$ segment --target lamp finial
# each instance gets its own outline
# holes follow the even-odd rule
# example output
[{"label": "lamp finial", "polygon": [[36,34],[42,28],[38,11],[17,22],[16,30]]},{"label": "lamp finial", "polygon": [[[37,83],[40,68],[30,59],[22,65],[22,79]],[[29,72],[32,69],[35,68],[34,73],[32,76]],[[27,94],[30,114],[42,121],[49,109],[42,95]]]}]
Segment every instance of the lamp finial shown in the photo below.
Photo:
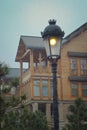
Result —
[{"label": "lamp finial", "polygon": [[51,26],[52,24],[55,25],[56,24],[56,20],[55,19],[51,20],[51,19],[48,21]]}]

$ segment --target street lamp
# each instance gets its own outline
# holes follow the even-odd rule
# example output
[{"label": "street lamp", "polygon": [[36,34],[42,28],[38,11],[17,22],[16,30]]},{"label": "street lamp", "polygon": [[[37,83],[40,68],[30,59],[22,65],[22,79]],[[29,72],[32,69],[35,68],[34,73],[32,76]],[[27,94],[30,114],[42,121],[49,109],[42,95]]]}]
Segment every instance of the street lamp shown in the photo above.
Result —
[{"label": "street lamp", "polygon": [[64,31],[62,31],[60,27],[57,25],[56,24],[56,20],[52,19],[54,20],[49,20],[49,25],[45,28],[43,32],[41,32],[42,37],[44,41],[44,45],[46,50],[48,60],[50,60],[52,68],[53,78],[53,108],[54,124],[54,130],[59,130],[59,117],[58,102],[58,98],[57,83],[57,75],[56,77],[57,71],[57,62],[60,57],[61,45],[62,39],[64,35]]}]

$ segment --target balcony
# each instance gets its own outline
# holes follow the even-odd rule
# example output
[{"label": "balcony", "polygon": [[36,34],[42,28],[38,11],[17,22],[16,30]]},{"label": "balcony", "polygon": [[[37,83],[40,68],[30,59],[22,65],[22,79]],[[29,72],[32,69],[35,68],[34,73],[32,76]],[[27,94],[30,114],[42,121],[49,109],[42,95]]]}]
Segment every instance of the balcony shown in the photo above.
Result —
[{"label": "balcony", "polygon": [[44,66],[36,66],[38,67],[34,67],[34,71],[35,75],[37,73],[44,73],[42,74],[47,73],[51,73],[51,67],[49,66],[50,67],[46,66],[42,67]]},{"label": "balcony", "polygon": [[[34,75],[46,75],[44,76],[48,75],[46,76],[51,75],[52,75],[52,69],[50,64],[49,63],[45,66],[40,66],[42,65],[34,66],[32,64],[32,66],[24,71],[22,75],[22,83],[25,83],[30,80],[31,74]],[[61,69],[57,70],[58,75],[60,75],[60,70]]]}]

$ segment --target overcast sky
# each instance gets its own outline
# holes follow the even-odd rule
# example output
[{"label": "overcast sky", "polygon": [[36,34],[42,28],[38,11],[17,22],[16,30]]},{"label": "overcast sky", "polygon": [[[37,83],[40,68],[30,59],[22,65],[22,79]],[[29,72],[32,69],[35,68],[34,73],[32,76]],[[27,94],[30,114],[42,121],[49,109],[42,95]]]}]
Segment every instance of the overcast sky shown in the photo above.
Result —
[{"label": "overcast sky", "polygon": [[36,36],[41,36],[40,32],[44,30],[44,29],[48,24],[48,20],[51,19],[55,19],[57,20],[57,24],[64,30],[66,36],[72,32],[86,22],[87,22],[87,0],[0,0],[0,60],[1,62],[5,62],[7,64],[11,67],[15,67],[13,68],[19,67],[19,64],[15,62],[15,59],[19,42],[20,38],[21,35]]}]

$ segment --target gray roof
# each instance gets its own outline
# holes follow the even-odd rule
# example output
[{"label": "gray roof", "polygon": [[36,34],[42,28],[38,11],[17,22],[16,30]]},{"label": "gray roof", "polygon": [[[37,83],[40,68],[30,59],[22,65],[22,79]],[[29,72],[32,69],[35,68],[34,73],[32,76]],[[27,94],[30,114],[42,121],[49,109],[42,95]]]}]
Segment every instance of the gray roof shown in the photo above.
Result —
[{"label": "gray roof", "polygon": [[4,77],[7,78],[11,78],[20,77],[20,69],[18,68],[9,68],[9,73]]},{"label": "gray roof", "polygon": [[[39,49],[44,48],[44,42],[42,37],[32,36],[24,36],[22,35],[20,39],[22,39],[26,47],[27,48],[31,48],[29,49],[36,48],[41,48]],[[73,38],[77,36],[83,31],[87,30],[87,22],[85,23],[74,31],[63,39],[62,42],[62,44],[66,43],[72,39]]]},{"label": "gray roof", "polygon": [[41,37],[29,36],[21,36],[20,39],[22,39],[26,47],[27,48],[31,48],[29,49],[36,48],[44,48],[44,46],[43,39]]}]

